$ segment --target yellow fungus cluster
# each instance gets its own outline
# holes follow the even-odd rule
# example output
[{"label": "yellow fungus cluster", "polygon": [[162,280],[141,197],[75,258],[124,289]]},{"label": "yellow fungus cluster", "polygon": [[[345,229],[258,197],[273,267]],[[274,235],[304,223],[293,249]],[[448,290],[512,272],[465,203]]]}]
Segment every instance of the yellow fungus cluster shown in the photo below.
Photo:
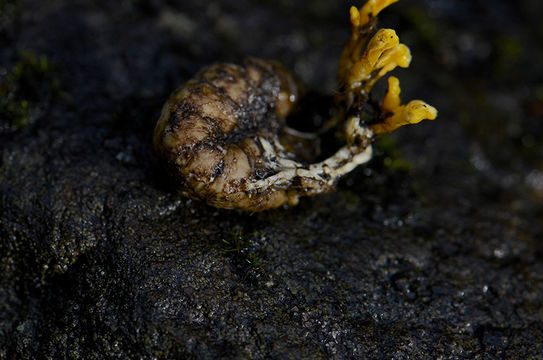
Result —
[{"label": "yellow fungus cluster", "polygon": [[405,105],[401,105],[400,93],[401,91],[398,78],[391,76],[388,79],[388,89],[381,106],[382,111],[386,114],[389,114],[385,121],[371,125],[371,130],[377,135],[390,132],[404,125],[411,124],[415,124],[425,119],[434,120],[437,116],[437,110],[433,107],[420,100],[413,100]]},{"label": "yellow fungus cluster", "polygon": [[[338,71],[339,82],[343,89],[343,95],[338,96],[340,102],[349,107],[366,101],[373,86],[378,80],[398,66],[404,68],[409,67],[411,56],[409,48],[401,42],[393,29],[381,29],[375,32],[376,17],[380,11],[398,0],[370,0],[359,9],[353,6],[350,10],[350,19],[352,26],[351,35],[344,49],[339,62]],[[401,105],[399,79],[390,76],[388,83],[388,89],[381,106],[383,120],[369,126],[375,135],[387,133],[403,125],[417,123],[425,119],[435,119],[437,115],[437,110],[420,100],[414,100],[405,105]]]}]

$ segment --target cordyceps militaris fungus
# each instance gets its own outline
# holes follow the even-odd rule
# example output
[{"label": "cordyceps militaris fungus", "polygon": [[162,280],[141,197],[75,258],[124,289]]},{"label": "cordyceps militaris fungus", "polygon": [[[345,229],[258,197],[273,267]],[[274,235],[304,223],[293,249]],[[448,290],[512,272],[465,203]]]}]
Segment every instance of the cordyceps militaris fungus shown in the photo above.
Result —
[{"label": "cordyceps militaris fungus", "polygon": [[350,8],[351,35],[340,58],[338,69],[339,90],[335,96],[337,115],[328,122],[344,127],[346,144],[324,161],[308,164],[287,149],[293,149],[292,142],[304,141],[317,134],[304,134],[287,127],[285,117],[293,110],[299,99],[299,88],[290,73],[276,62],[250,58],[239,64],[216,64],[206,67],[173,94],[165,104],[155,129],[153,140],[155,151],[165,163],[181,193],[191,198],[202,199],[212,206],[229,209],[236,208],[254,212],[278,207],[284,204],[296,205],[300,197],[331,191],[339,179],[359,165],[369,161],[372,155],[371,143],[375,136],[390,132],[403,125],[417,123],[425,119],[436,119],[436,109],[417,99],[402,106],[398,78],[388,77],[388,89],[381,104],[369,120],[363,109],[369,98],[369,93],[376,82],[395,67],[407,67],[411,59],[410,51],[398,38],[394,30],[386,29],[376,30],[376,17],[381,10],[399,0],[369,0],[362,8]]}]

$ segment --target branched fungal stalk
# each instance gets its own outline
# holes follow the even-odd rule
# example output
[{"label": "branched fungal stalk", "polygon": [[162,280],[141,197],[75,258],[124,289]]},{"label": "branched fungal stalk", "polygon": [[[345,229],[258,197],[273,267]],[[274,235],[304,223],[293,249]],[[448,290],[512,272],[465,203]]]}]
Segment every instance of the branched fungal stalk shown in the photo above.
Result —
[{"label": "branched fungal stalk", "polygon": [[156,152],[165,162],[176,182],[180,192],[192,198],[204,199],[208,204],[222,208],[237,208],[249,211],[261,211],[286,204],[296,205],[300,197],[331,191],[341,177],[372,158],[372,139],[407,124],[415,124],[425,119],[435,119],[438,110],[419,100],[411,101],[405,105],[401,104],[399,80],[391,75],[388,79],[388,89],[380,106],[371,116],[373,121],[362,120],[365,103],[369,100],[369,94],[376,81],[398,66],[406,68],[411,60],[410,50],[400,42],[393,29],[376,29],[376,17],[381,10],[399,0],[369,0],[362,8],[350,7],[351,35],[342,53],[338,67],[339,91],[335,98],[339,114],[327,124],[343,126],[346,144],[324,161],[306,164],[291,151],[295,142],[306,142],[317,137],[317,133],[303,134],[286,126],[285,117],[296,107],[300,92],[291,75],[279,63],[250,58],[239,65],[229,64],[215,64],[203,69],[170,97],[164,106],[155,130],[153,141]]}]

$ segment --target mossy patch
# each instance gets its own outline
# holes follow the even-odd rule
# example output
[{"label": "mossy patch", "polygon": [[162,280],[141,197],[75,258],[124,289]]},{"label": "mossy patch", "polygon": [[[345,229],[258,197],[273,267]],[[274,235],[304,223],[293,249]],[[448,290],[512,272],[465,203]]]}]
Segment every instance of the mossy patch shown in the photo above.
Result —
[{"label": "mossy patch", "polygon": [[53,67],[47,57],[28,50],[19,51],[19,59],[9,71],[0,72],[0,133],[13,133],[26,128],[35,121],[47,106],[52,98],[60,93],[59,81],[53,75]]},{"label": "mossy patch", "polygon": [[387,169],[399,171],[407,172],[412,170],[413,166],[410,162],[405,159],[401,157],[400,152],[395,142],[392,138],[388,137],[380,137],[376,143],[376,148],[380,156],[383,160],[383,164]]},{"label": "mossy patch", "polygon": [[222,240],[224,247],[224,252],[228,254],[232,254],[232,262],[238,267],[240,271],[249,275],[255,278],[259,278],[264,270],[263,263],[265,260],[258,255],[259,250],[258,237],[265,237],[264,233],[255,232],[245,235],[241,226],[235,226],[229,230],[229,237]]},{"label": "mossy patch", "polygon": [[409,8],[408,8],[404,15],[409,24],[416,34],[418,40],[419,38],[428,49],[435,53],[439,52],[441,38],[440,33],[441,33],[439,25],[433,18],[428,16],[426,9],[415,6]]},{"label": "mossy patch", "polygon": [[12,27],[15,20],[21,13],[21,6],[19,2],[14,0],[0,0],[0,37],[7,36],[8,32]]}]

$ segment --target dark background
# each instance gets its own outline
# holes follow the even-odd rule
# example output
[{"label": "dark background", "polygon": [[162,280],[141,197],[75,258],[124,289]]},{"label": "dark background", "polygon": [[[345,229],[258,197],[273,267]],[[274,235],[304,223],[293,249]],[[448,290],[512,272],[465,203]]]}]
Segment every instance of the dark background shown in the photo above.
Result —
[{"label": "dark background", "polygon": [[378,141],[374,161],[343,178],[335,193],[303,199],[298,207],[253,214],[215,209],[175,194],[166,182],[149,145],[154,126],[167,95],[203,66],[218,61],[237,61],[248,55],[279,60],[301,78],[311,96],[331,94],[335,89],[335,68],[349,30],[347,1],[197,1],[179,0],[69,1],[0,1],[0,359],[39,358],[99,359],[104,358],[450,358],[485,359],[540,358],[543,353],[543,120],[543,2],[536,0],[403,0],[383,12],[379,25],[393,27],[413,52],[412,66],[393,73],[401,79],[404,99],[421,98],[440,109],[438,120],[404,128]]}]

